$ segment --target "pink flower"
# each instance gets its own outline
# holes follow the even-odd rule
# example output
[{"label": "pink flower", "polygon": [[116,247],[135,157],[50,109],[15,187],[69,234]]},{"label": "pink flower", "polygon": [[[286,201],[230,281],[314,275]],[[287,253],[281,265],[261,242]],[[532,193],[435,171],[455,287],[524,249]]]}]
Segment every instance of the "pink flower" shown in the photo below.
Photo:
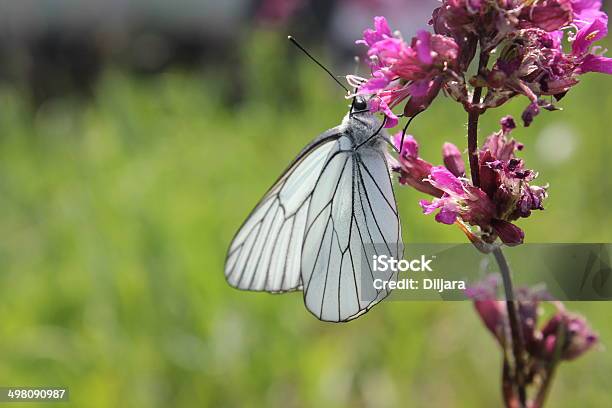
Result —
[{"label": "pink flower", "polygon": [[385,17],[378,16],[374,18],[374,29],[368,29],[364,30],[363,35],[363,40],[359,40],[355,43],[360,44],[364,44],[369,47],[373,46],[376,43],[385,39],[393,37],[391,31]]},{"label": "pink flower", "polygon": [[[481,181],[481,187],[496,204],[499,219],[505,221],[512,221],[530,216],[532,210],[543,210],[542,204],[547,195],[546,188],[529,185],[538,175],[531,170],[525,168],[524,161],[516,157],[516,152],[523,150],[523,145],[515,140],[507,137],[514,128],[514,122],[511,117],[505,117],[502,121],[502,131],[495,133],[488,137],[479,153],[479,165]],[[507,226],[499,224],[497,230],[503,228],[506,232],[511,233]]]},{"label": "pink flower", "polygon": [[405,135],[403,144],[401,147],[402,133],[400,130],[393,138],[394,144],[400,152],[399,159],[400,166],[394,170],[399,173],[399,182],[404,185],[408,185],[424,193],[437,197],[442,196],[443,192],[439,190],[426,180],[430,173],[433,165],[423,160],[418,156],[419,150],[419,145],[415,138],[411,135]]},{"label": "pink flower", "polygon": [[357,85],[358,89],[357,94],[371,96],[370,111],[381,112],[388,118],[384,127],[394,127],[399,120],[391,110],[403,101],[409,98],[404,110],[405,116],[413,116],[427,107],[438,94],[442,84],[442,75],[446,69],[454,64],[458,54],[458,46],[451,38],[440,35],[435,35],[423,30],[419,31],[416,37],[408,44],[403,39],[392,36],[391,31],[384,17],[375,17],[373,29],[364,30],[363,39],[357,42],[368,46],[369,65],[373,73],[369,79],[358,78],[353,76],[347,77],[351,85]]},{"label": "pink flower", "polygon": [[[523,149],[523,145],[507,137],[516,126],[514,120],[508,116],[501,120],[502,130],[489,136],[478,153],[481,184],[479,188],[474,186],[465,177],[465,166],[458,148],[452,144],[446,143],[443,148],[443,156],[445,167],[432,165],[418,157],[418,146],[412,136],[403,144],[411,146],[409,154],[404,153],[400,161],[400,181],[435,197],[433,200],[421,200],[420,204],[425,215],[436,213],[436,221],[446,224],[452,224],[459,220],[464,223],[480,228],[481,239],[491,244],[498,236],[506,245],[517,245],[524,241],[524,232],[512,222],[520,218],[529,217],[533,210],[543,210],[543,202],[547,195],[546,188],[529,185],[536,177],[536,173],[525,168],[523,161],[515,156],[516,152]],[[401,133],[395,136],[398,145]],[[425,187],[425,183],[429,183],[433,189]]]},{"label": "pink flower", "polygon": [[[422,30],[409,42],[393,34],[384,17],[375,17],[373,29],[364,30],[363,39],[357,42],[366,45],[372,74],[370,78],[360,78],[351,84],[358,86],[358,93],[372,97],[371,111],[384,113],[387,117],[387,128],[398,124],[398,119],[392,110],[405,101],[403,116],[412,117],[428,107],[441,91],[467,107],[472,104],[468,85],[488,88],[482,107],[486,109],[500,106],[517,95],[524,95],[530,99],[523,115],[524,122],[527,127],[542,109],[556,110],[552,102],[545,102],[544,96],[552,95],[559,101],[579,80],[580,75],[590,72],[612,73],[612,58],[605,57],[595,43],[607,35],[608,16],[601,10],[601,0],[540,0],[536,1],[510,0],[442,0],[442,5],[433,11],[431,23],[435,34]],[[485,52],[498,48],[502,51],[490,70],[485,66],[476,76],[468,77],[469,68],[479,48]],[[567,39],[571,44],[571,50],[563,49]]]},{"label": "pink flower", "polygon": [[572,45],[572,55],[576,59],[578,64],[577,71],[579,73],[596,72],[612,74],[612,58],[605,57],[601,55],[590,53],[589,50],[594,42],[604,38],[608,32],[607,24],[608,20],[606,15],[605,17],[595,19],[592,23],[584,26],[577,34]]},{"label": "pink flower", "polygon": [[441,166],[432,168],[428,180],[434,187],[444,192],[442,197],[433,199],[432,201],[423,200],[419,201],[425,215],[430,214],[438,210],[439,211],[435,218],[438,222],[446,224],[453,224],[458,218],[472,225],[477,225],[484,229],[490,229],[495,215],[495,205],[487,196],[485,192],[480,189],[473,186],[465,179],[460,179],[454,175],[446,168]]},{"label": "pink flower", "polygon": [[598,341],[598,337],[592,330],[584,318],[578,315],[561,310],[556,314],[546,323],[541,332],[539,351],[544,358],[553,358],[561,329],[563,330],[563,341],[560,351],[560,357],[565,360],[573,360],[592,348]]},{"label": "pink flower", "polygon": [[[548,1],[536,2],[528,8],[524,9],[521,15],[521,29],[516,32],[511,42],[506,45],[487,78],[488,85],[499,93],[513,92],[509,95],[523,94],[530,99],[530,103],[523,113],[524,122],[527,127],[542,109],[555,110],[554,105],[539,98],[545,95],[552,95],[561,100],[569,89],[578,83],[578,76],[588,72],[612,73],[612,59],[599,54],[593,44],[607,35],[608,16],[600,10],[602,2],[585,0],[578,1],[562,0]],[[571,26],[577,29],[576,35],[570,36],[571,48],[568,52],[563,49],[562,42],[565,32],[560,30]],[[498,98],[492,97],[495,92],[488,97],[496,107],[510,97]]]},{"label": "pink flower", "polygon": [[[554,358],[557,343],[560,333],[564,339],[560,349],[560,357],[564,360],[571,360],[580,356],[597,344],[598,338],[583,317],[566,311],[562,303],[553,300],[547,292],[540,290],[538,291],[526,288],[520,288],[515,293],[525,346],[530,358],[543,361],[549,361]],[[490,275],[481,282],[477,283],[466,290],[466,295],[474,301],[475,308],[485,325],[498,341],[502,347],[506,344],[509,327],[505,302],[499,300],[498,291],[500,280],[497,275]],[[552,303],[557,311],[540,329],[538,323],[538,319],[541,314],[541,304],[546,301]]]},{"label": "pink flower", "polygon": [[398,48],[399,52],[394,58],[386,61],[390,69],[394,74],[403,79],[409,81],[431,79],[435,76],[440,74],[446,65],[452,65],[458,54],[458,46],[451,38],[440,35],[433,35],[425,30],[420,30],[409,47],[404,43]]},{"label": "pink flower", "polygon": [[[536,1],[510,0],[482,0],[478,1],[460,0],[442,0],[442,5],[434,11],[431,23],[436,34],[451,38],[458,47],[454,73],[458,76],[465,76],[478,48],[488,50],[497,48],[502,50],[491,70],[484,69],[468,81],[471,85],[489,88],[482,106],[486,109],[500,106],[517,95],[525,95],[531,100],[523,116],[525,124],[529,124],[542,109],[555,110],[551,102],[544,102],[543,96],[552,95],[559,101],[579,80],[579,76],[588,72],[612,73],[612,58],[605,57],[593,43],[607,36],[608,17],[601,9],[603,3],[599,0],[540,0]],[[471,103],[464,83],[455,76],[455,83],[443,82],[440,86],[457,100],[467,106]],[[565,38],[571,43],[571,50],[564,49]]]},{"label": "pink flower", "polygon": [[502,220],[498,219],[492,219],[491,222],[491,226],[496,235],[500,237],[501,241],[510,246],[518,245],[523,243],[525,234],[523,230],[518,227],[514,224],[507,221]]},{"label": "pink flower", "polygon": [[497,290],[500,283],[497,275],[489,275],[481,282],[467,288],[465,292],[466,296],[474,301],[474,306],[477,312],[485,326],[503,347],[505,343],[507,334],[506,311],[505,303],[497,299]]},{"label": "pink flower", "polygon": [[607,15],[601,10],[602,6],[602,2],[599,0],[571,0],[574,15],[574,19],[572,23],[580,29],[598,19],[607,19]]},{"label": "pink flower", "polygon": [[593,43],[607,36],[608,30],[607,26],[608,20],[606,15],[605,18],[598,18],[594,20],[580,29],[573,40],[571,54],[575,57],[579,57],[586,54]]},{"label": "pink flower", "polygon": [[[504,364],[503,379],[504,398],[507,406],[512,407],[520,405],[512,390],[515,374],[511,373],[508,358],[509,349],[516,347],[515,341],[521,336],[524,351],[521,355],[522,365],[513,367],[523,369],[525,385],[535,385],[538,391],[533,393],[538,397],[526,404],[530,407],[542,407],[541,397],[546,390],[548,381],[561,361],[575,359],[591,349],[597,344],[598,338],[583,317],[566,311],[562,303],[553,299],[546,291],[521,288],[514,292],[512,299],[506,299],[498,294],[501,279],[496,275],[489,275],[482,281],[471,286],[465,291],[465,295],[473,301],[474,307],[483,324],[494,337],[502,350]],[[543,303],[551,304],[557,311],[548,321],[541,325],[539,320],[543,312]],[[508,313],[510,305],[517,308],[517,321],[519,330],[512,330]],[[512,304],[503,300],[513,300]]]}]

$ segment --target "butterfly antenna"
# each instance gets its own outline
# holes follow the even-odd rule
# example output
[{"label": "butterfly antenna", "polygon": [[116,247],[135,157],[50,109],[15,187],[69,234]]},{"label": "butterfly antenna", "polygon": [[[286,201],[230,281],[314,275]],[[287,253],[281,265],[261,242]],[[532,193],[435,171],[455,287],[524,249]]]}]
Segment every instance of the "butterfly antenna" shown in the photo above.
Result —
[{"label": "butterfly antenna", "polygon": [[[358,55],[354,57],[355,65],[354,75],[357,76],[359,68],[360,59]],[[352,116],[354,108],[355,100],[357,98],[353,98],[351,103],[350,110],[351,116]],[[356,95],[358,90],[358,87],[355,87],[353,91],[353,94]]]},{"label": "butterfly antenna", "polygon": [[288,40],[290,41],[305,54],[314,62],[328,74],[334,81],[348,93],[350,92],[347,87],[342,84],[332,72],[323,65],[316,59],[301,45],[297,41],[294,37],[288,35]]},{"label": "butterfly antenna", "polygon": [[[401,142],[399,148],[398,154],[401,156],[406,133],[409,126],[412,122],[423,110],[422,110],[418,112],[408,120],[402,131],[402,135]],[[397,147],[396,150],[398,150]]]}]

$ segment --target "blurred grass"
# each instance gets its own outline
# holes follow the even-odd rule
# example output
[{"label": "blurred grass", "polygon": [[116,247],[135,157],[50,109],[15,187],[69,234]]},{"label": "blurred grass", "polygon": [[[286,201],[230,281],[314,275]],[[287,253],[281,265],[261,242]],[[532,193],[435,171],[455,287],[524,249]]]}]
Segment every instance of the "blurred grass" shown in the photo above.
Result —
[{"label": "blurred grass", "polygon": [[[300,294],[276,296],[238,292],[227,287],[222,273],[225,251],[233,233],[272,181],[305,143],[322,131],[337,124],[347,108],[339,90],[309,63],[290,66],[281,55],[286,45],[277,39],[254,37],[246,51],[246,103],[230,111],[221,104],[219,95],[227,86],[212,69],[202,77],[178,71],[143,80],[108,69],[91,104],[66,99],[51,101],[33,115],[19,89],[6,85],[0,89],[0,337],[0,385],[63,385],[70,388],[71,405],[93,407],[120,406],[219,406],[224,407],[389,406],[499,407],[499,353],[468,303],[388,302],[348,325],[321,324],[304,310]],[[524,154],[528,164],[540,170],[540,180],[551,184],[547,211],[522,222],[530,242],[612,242],[611,185],[609,168],[612,85],[607,77],[589,76],[561,102],[566,112],[544,112],[530,129],[519,128],[514,135],[527,144]],[[561,368],[550,401],[550,407],[609,406],[611,355],[597,350]],[[419,139],[424,158],[438,162],[442,141],[465,145],[465,113],[448,99],[439,100],[414,123],[413,132]],[[407,242],[463,242],[461,233],[420,214],[416,193],[402,188],[397,191]],[[569,305],[585,314],[600,334],[605,347],[612,335],[609,303],[584,303]],[[482,122],[482,135],[495,130],[502,111],[491,111]],[[518,117],[526,101],[518,100],[508,107]]]}]

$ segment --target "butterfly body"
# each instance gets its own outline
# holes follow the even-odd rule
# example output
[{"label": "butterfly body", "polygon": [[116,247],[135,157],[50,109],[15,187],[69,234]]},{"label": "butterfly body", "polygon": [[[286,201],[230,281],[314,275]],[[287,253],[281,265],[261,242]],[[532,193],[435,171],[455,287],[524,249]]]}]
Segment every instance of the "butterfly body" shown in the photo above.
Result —
[{"label": "butterfly body", "polygon": [[368,112],[357,114],[346,113],[340,126],[341,129],[353,143],[353,149],[356,149],[358,146],[363,147],[367,145],[370,147],[379,149],[385,152],[387,144],[385,140],[389,140],[389,136],[385,129],[381,127],[381,122],[376,116]]}]

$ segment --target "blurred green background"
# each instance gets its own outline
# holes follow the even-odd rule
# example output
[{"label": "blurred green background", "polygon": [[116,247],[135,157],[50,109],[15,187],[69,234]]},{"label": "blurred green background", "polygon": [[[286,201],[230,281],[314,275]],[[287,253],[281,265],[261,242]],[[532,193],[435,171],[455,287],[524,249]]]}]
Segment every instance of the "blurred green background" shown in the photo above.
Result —
[{"label": "blurred green background", "polygon": [[[197,72],[176,68],[149,77],[106,65],[87,103],[77,97],[54,98],[33,111],[23,87],[3,81],[0,90],[0,386],[68,386],[72,406],[338,407],[500,407],[500,352],[468,302],[383,302],[363,317],[344,325],[318,322],[304,309],[300,293],[279,296],[233,291],[222,276],[225,253],[234,232],[264,192],[292,158],[314,136],[339,122],[347,108],[341,92],[321,71],[303,59],[286,60],[288,46],[282,32],[259,28],[243,39],[239,49],[244,78],[242,103],[229,106],[222,96],[232,84],[224,66],[212,66]],[[521,222],[529,242],[612,242],[612,182],[610,177],[612,82],[604,76],[589,75],[560,103],[564,112],[544,112],[529,129],[519,128],[513,135],[527,145],[523,155],[529,167],[539,170],[541,183],[551,183],[547,210]],[[602,347],[559,368],[549,407],[610,406],[610,377],[612,357],[605,349],[612,336],[610,303],[574,303],[567,306],[585,315],[601,337]],[[446,140],[465,147],[465,112],[448,99],[441,98],[412,125],[424,158],[439,162],[441,145]],[[408,188],[396,189],[406,242],[464,242],[462,233],[422,215],[417,203],[421,196]],[[509,112],[519,116],[526,100],[517,100],[505,107],[487,114],[481,124],[482,137],[497,129],[499,117]],[[312,51],[325,57],[322,47]]]}]

